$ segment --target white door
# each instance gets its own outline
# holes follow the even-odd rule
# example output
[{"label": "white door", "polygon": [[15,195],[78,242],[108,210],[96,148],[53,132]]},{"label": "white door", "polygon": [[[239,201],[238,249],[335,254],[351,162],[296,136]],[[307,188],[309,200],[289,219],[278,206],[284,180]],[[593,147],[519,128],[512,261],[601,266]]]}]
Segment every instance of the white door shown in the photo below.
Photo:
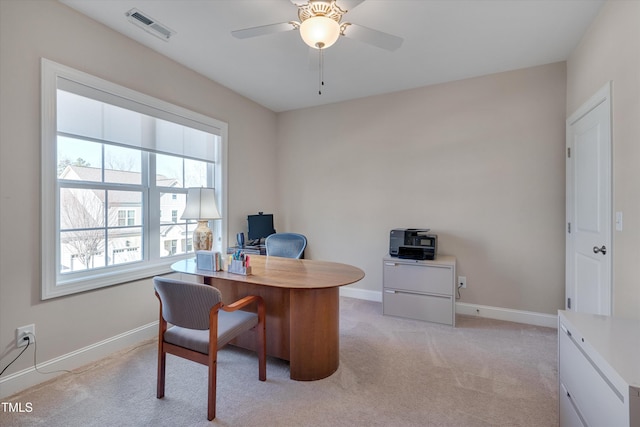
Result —
[{"label": "white door", "polygon": [[611,314],[612,223],[611,218],[612,207],[611,202],[611,85],[610,82],[567,120],[567,152],[566,179],[567,183],[566,278],[566,309],[582,312],[609,315]]}]

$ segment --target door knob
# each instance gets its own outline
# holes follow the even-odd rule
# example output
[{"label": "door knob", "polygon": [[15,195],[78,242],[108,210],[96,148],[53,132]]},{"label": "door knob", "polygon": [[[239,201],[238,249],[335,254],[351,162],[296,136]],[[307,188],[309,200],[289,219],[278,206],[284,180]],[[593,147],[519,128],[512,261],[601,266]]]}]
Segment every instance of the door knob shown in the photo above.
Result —
[{"label": "door knob", "polygon": [[604,245],[600,248],[599,248],[596,246],[593,247],[593,252],[596,253],[596,254],[600,252],[601,253],[604,255],[605,255],[607,250],[605,245]]}]

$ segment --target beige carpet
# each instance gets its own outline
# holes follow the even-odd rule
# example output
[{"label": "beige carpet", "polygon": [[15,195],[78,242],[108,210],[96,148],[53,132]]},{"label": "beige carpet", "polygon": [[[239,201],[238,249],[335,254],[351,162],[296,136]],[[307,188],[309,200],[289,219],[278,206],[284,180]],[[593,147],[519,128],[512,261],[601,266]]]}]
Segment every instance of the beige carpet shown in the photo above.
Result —
[{"label": "beige carpet", "polygon": [[380,315],[382,304],[341,297],[341,361],[339,370],[328,379],[312,382],[290,381],[286,362],[269,358],[266,382],[258,382],[257,361],[252,353],[229,347],[221,350],[219,358],[217,417],[212,423],[206,420],[206,367],[168,355],[166,398],[155,399],[156,347],[152,341],[113,356],[16,395],[5,401],[31,403],[34,412],[19,414],[0,413],[0,426],[11,426],[414,426],[557,426],[557,332],[552,329],[458,315],[456,328]]}]

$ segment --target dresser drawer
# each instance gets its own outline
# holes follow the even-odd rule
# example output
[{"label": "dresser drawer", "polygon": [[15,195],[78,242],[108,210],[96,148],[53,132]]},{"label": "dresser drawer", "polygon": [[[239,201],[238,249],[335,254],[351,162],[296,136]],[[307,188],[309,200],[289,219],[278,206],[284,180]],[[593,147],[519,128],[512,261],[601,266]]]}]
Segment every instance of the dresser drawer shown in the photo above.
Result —
[{"label": "dresser drawer", "polygon": [[565,427],[586,427],[583,420],[576,410],[575,405],[570,394],[565,388],[564,384],[560,383],[559,398],[559,414],[560,426]]},{"label": "dresser drawer", "polygon": [[383,314],[388,315],[452,325],[454,321],[452,296],[434,295],[430,295],[411,293],[390,289],[384,289],[383,296]]},{"label": "dresser drawer", "polygon": [[588,425],[599,426],[622,426],[627,425],[626,407],[624,401],[624,390],[618,390],[607,377],[581,346],[582,338],[576,330],[572,331],[561,323],[558,333],[559,337],[559,380],[570,396],[574,406],[580,417],[587,421]]},{"label": "dresser drawer", "polygon": [[399,262],[389,261],[385,261],[383,268],[383,279],[384,287],[422,293],[432,293],[453,296],[454,273],[452,268],[448,266],[417,264],[404,264]]}]

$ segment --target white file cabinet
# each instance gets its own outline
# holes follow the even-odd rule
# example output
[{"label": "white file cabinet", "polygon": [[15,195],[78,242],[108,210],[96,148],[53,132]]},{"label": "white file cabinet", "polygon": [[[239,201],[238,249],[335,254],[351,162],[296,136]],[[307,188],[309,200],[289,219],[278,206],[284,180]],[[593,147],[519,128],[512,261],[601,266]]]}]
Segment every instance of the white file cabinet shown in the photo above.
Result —
[{"label": "white file cabinet", "polygon": [[455,296],[456,258],[452,256],[440,256],[435,260],[410,260],[387,256],[383,260],[383,314],[439,323],[455,326]]},{"label": "white file cabinet", "polygon": [[560,310],[558,319],[559,379],[559,423],[561,427],[607,426],[621,426],[640,427],[640,321]]}]

